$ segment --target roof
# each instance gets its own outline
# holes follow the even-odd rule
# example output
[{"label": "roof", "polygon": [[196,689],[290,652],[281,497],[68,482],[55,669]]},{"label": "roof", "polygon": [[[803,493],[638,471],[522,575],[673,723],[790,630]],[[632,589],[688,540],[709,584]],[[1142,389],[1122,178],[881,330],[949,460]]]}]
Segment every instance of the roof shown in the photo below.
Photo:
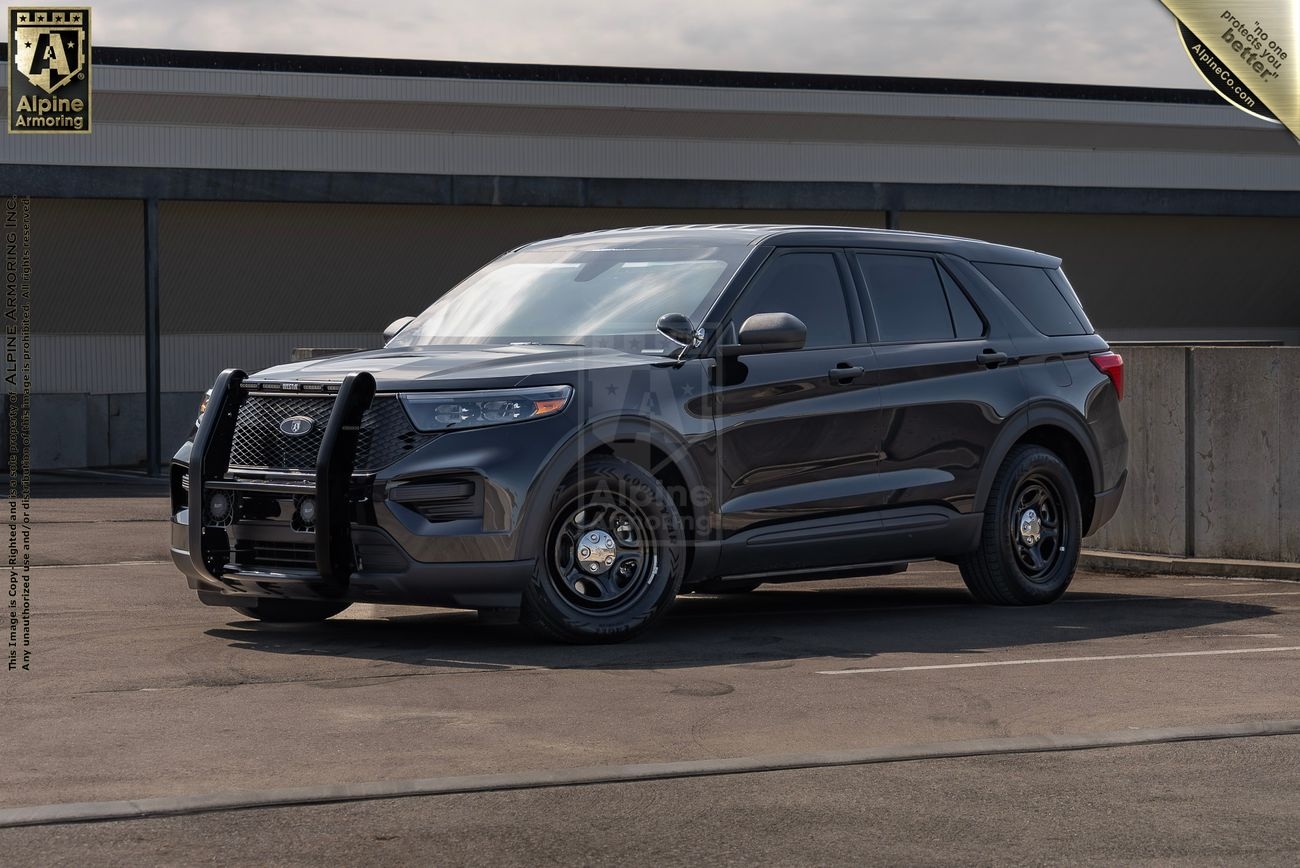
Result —
[{"label": "roof", "polygon": [[[192,50],[95,46],[94,65],[271,72],[287,72],[514,81],[688,86],[693,87],[813,90],[1097,100],[1126,102],[1222,105],[1222,99],[1212,90],[967,79],[776,72],[451,61]],[[0,58],[7,60],[7,47],[0,46]]]},{"label": "roof", "polygon": [[763,224],[683,224],[658,226],[630,227],[581,233],[534,242],[517,249],[595,249],[608,248],[612,242],[623,248],[652,247],[666,244],[684,246],[704,244],[716,245],[835,246],[879,246],[921,252],[944,252],[956,254],[970,260],[1053,267],[1060,266],[1059,257],[1022,248],[962,237],[905,231],[842,226]]}]

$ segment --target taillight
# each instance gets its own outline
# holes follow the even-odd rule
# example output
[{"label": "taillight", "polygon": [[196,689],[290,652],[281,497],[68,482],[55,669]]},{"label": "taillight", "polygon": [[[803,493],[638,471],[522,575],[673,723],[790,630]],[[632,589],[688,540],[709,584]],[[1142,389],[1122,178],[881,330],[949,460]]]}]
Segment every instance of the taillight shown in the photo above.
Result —
[{"label": "taillight", "polygon": [[1122,356],[1113,352],[1106,352],[1092,355],[1091,359],[1096,368],[1110,379],[1115,388],[1118,399],[1122,400],[1124,396],[1124,378],[1123,374],[1124,364]]}]

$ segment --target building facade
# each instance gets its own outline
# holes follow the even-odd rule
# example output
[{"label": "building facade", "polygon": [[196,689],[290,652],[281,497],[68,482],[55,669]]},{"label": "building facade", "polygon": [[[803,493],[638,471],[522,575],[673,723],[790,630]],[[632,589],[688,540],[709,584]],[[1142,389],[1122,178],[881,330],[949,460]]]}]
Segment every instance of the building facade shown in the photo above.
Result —
[{"label": "building facade", "polygon": [[93,134],[6,136],[0,142],[0,193],[33,196],[34,465],[39,468],[141,464],[150,451],[168,456],[191,424],[198,396],[222,367],[256,369],[287,360],[294,347],[375,347],[387,322],[423,308],[486,260],[530,240],[591,229],[668,223],[791,222],[886,227],[966,235],[1059,254],[1094,323],[1110,340],[1300,342],[1300,144],[1282,128],[1255,120],[1202,91],[833,76],[423,62],[96,48]]}]

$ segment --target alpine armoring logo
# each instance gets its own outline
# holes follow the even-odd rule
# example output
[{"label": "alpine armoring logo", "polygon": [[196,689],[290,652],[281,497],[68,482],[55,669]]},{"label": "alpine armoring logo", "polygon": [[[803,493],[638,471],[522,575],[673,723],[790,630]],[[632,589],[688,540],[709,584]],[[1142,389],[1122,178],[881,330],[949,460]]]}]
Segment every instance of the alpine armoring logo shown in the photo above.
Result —
[{"label": "alpine armoring logo", "polygon": [[9,8],[8,130],[12,133],[90,133],[90,76],[91,72],[90,8]]}]

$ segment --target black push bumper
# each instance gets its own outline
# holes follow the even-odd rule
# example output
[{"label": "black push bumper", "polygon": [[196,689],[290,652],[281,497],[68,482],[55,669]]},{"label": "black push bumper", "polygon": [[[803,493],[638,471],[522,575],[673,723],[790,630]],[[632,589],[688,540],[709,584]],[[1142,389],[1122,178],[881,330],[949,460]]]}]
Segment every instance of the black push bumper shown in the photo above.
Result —
[{"label": "black push bumper", "polygon": [[[413,560],[383,528],[354,524],[352,518],[370,490],[354,478],[354,462],[361,421],[375,394],[375,379],[367,372],[353,372],[342,381],[318,450],[314,480],[232,478],[228,471],[239,406],[245,395],[244,372],[230,368],[217,378],[205,413],[192,442],[188,472],[188,508],[173,515],[171,553],[175,563],[205,604],[238,605],[262,597],[364,601],[484,608],[518,607],[522,588],[533,571],[533,561],[427,563]],[[314,556],[314,566],[261,568],[233,564],[231,544],[225,529],[206,520],[207,492],[214,489],[240,496],[315,498],[316,516],[310,534],[284,527],[257,530],[270,541],[300,546],[309,540]]]}]

